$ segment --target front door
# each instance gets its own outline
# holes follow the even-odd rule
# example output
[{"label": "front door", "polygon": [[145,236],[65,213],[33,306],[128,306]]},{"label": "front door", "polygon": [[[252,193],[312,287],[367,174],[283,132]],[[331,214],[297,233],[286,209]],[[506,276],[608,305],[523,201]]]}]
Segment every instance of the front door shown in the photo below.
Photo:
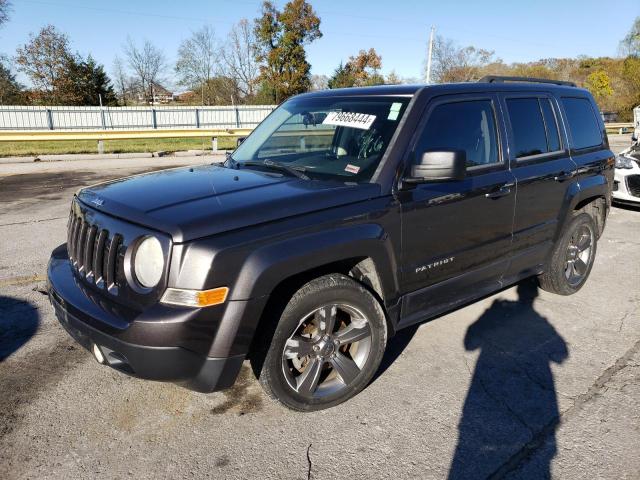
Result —
[{"label": "front door", "polygon": [[402,190],[398,195],[402,208],[402,274],[404,294],[401,324],[406,325],[420,320],[438,310],[443,310],[455,302],[474,297],[483,289],[497,288],[508,263],[508,253],[511,245],[512,225],[515,203],[515,183],[505,160],[503,140],[504,135],[498,115],[497,96],[443,96],[430,104],[413,146],[415,157],[428,150],[465,150],[467,159],[466,178],[462,181],[422,183]]}]

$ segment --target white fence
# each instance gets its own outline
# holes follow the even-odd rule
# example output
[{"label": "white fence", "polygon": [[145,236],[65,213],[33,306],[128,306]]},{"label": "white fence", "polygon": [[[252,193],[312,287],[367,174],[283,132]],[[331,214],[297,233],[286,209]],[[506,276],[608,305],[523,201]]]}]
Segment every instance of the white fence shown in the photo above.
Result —
[{"label": "white fence", "polygon": [[138,107],[66,107],[0,106],[0,130],[126,130],[206,128],[215,129],[238,128],[254,128],[277,106],[267,105],[245,106],[200,106],[196,107],[180,106]]}]

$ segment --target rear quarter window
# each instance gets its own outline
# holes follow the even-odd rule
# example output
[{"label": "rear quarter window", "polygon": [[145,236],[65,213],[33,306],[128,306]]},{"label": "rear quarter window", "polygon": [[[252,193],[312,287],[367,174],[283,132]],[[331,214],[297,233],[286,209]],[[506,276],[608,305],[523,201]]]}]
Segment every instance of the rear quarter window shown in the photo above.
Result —
[{"label": "rear quarter window", "polygon": [[602,133],[595,113],[591,103],[588,99],[584,98],[563,97],[562,100],[567,119],[569,130],[571,134],[573,148],[578,150],[603,145]]}]

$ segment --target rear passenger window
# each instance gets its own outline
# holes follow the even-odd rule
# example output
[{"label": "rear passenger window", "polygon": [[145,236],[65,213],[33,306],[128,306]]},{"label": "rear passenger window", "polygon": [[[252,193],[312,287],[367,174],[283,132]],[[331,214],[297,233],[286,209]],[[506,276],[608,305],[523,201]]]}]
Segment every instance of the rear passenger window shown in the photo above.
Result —
[{"label": "rear passenger window", "polygon": [[435,107],[430,116],[418,143],[417,150],[420,152],[438,150],[462,150],[466,151],[467,167],[477,167],[499,163],[499,159],[495,118],[491,100],[473,100],[442,104]]},{"label": "rear passenger window", "polygon": [[542,154],[548,152],[547,139],[545,126],[538,98],[518,98],[516,99],[507,99],[507,106],[513,132],[515,156],[518,158]]},{"label": "rear passenger window", "polygon": [[598,146],[602,145],[602,134],[596,117],[590,101],[585,98],[562,98],[562,100],[566,114],[572,139],[572,146],[576,149],[581,149]]}]

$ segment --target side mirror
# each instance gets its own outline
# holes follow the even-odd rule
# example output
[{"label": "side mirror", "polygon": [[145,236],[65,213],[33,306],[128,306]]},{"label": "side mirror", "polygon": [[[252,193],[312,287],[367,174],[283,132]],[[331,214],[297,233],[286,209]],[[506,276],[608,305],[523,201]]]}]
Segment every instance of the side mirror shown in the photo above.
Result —
[{"label": "side mirror", "polygon": [[240,146],[244,141],[247,137],[238,137],[237,141],[237,145],[235,146]]},{"label": "side mirror", "polygon": [[633,142],[637,142],[638,140],[638,138],[636,134],[634,134],[636,133],[632,134],[631,141]]},{"label": "side mirror", "polygon": [[409,183],[420,183],[432,181],[459,181],[465,179],[466,167],[466,152],[463,150],[441,150],[439,151],[428,151],[423,153],[416,164],[412,165],[410,177],[404,180]]}]

